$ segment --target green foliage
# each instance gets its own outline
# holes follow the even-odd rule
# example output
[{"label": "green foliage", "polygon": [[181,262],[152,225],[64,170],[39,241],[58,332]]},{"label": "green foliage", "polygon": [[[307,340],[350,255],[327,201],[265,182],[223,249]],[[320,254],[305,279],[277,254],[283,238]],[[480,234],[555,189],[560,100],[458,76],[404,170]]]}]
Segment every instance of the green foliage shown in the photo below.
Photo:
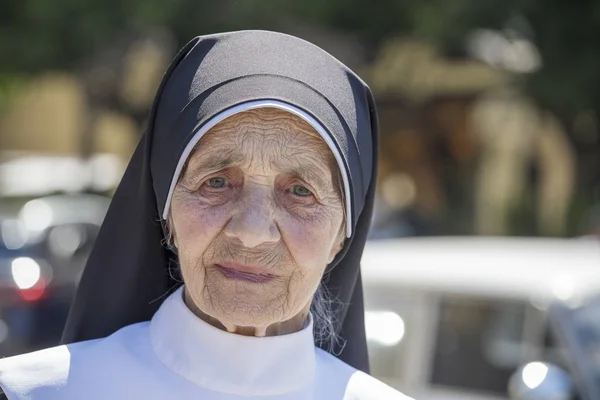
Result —
[{"label": "green foliage", "polygon": [[544,69],[528,78],[526,87],[542,104],[568,117],[580,109],[598,109],[600,102],[600,54],[593,43],[600,35],[600,2],[593,0],[580,0],[575,3],[558,0],[354,0],[160,0],[4,0],[0,17],[0,74],[24,74],[49,69],[75,69],[82,60],[107,46],[126,33],[150,27],[165,28],[174,34],[180,44],[199,34],[237,29],[256,28],[286,30],[289,22],[293,21],[350,32],[361,37],[375,49],[381,40],[397,34],[412,35],[435,43],[448,54],[459,54],[463,51],[466,34],[477,28],[501,29],[512,16],[521,16],[531,24],[534,41],[541,51]]}]

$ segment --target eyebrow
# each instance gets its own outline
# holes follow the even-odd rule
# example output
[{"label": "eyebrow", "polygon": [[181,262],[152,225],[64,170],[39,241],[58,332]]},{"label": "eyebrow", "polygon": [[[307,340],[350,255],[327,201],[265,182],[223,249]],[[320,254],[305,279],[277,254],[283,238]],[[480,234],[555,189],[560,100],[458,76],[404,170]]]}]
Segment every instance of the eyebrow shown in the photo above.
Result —
[{"label": "eyebrow", "polygon": [[272,163],[274,167],[278,170],[288,174],[296,176],[303,180],[307,182],[316,182],[317,185],[323,188],[327,188],[329,186],[324,178],[321,170],[310,164],[306,165],[298,165],[294,167],[283,165],[283,160],[277,160]]},{"label": "eyebrow", "polygon": [[[214,152],[206,154],[196,155],[200,159],[193,168],[188,170],[189,165],[184,171],[184,175],[192,174],[194,175],[202,173],[222,170],[242,162],[244,158],[242,154],[231,150],[227,155],[223,156],[221,152]],[[323,188],[327,188],[329,186],[324,178],[321,170],[312,165],[299,165],[292,167],[284,164],[284,159],[272,161],[273,167],[279,171],[298,177],[307,182],[316,182],[317,185]]]},{"label": "eyebrow", "polygon": [[[213,152],[208,154],[196,155],[200,160],[193,168],[189,170],[189,173],[196,174],[206,172],[222,170],[242,161],[243,157],[239,154],[232,152],[224,156],[219,152]],[[185,176],[188,172],[189,163],[184,173]]]},{"label": "eyebrow", "polygon": [[300,167],[286,171],[290,174],[296,175],[305,181],[310,182],[314,181],[319,186],[323,188],[327,188],[328,186],[326,182],[321,175],[320,171],[312,167],[303,166],[305,167]]}]

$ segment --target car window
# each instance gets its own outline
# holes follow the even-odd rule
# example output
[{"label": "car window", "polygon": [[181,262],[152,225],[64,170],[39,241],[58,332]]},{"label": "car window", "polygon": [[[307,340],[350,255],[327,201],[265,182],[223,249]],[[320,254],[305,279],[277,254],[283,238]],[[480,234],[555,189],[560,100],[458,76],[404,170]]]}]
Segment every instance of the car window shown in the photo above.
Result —
[{"label": "car window", "polygon": [[560,342],[568,349],[570,371],[578,383],[578,388],[585,394],[584,398],[599,398],[600,394],[600,298],[591,298],[579,305],[558,304],[550,311],[550,316],[554,330],[561,338]]},{"label": "car window", "polygon": [[448,297],[441,299],[438,326],[430,378],[430,384],[502,394],[506,394],[509,379],[522,362],[522,348],[521,341],[526,309],[525,303],[472,298]]},{"label": "car window", "polygon": [[539,360],[545,362],[558,366],[567,372],[569,368],[569,358],[568,349],[559,341],[558,341],[555,333],[549,324],[546,324],[543,334],[543,351]]}]

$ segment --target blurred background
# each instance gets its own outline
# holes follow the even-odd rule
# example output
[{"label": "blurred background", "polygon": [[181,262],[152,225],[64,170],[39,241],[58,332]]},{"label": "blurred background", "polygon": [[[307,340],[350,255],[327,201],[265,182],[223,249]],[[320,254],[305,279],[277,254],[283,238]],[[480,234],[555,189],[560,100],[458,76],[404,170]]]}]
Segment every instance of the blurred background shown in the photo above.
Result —
[{"label": "blurred background", "polygon": [[600,312],[594,299],[600,288],[600,53],[595,42],[600,36],[600,1],[468,0],[245,0],[127,0],[2,0],[0,16],[0,357],[57,344],[74,290],[111,198],[143,129],[148,110],[163,73],[177,49],[194,36],[238,29],[272,29],[300,36],[326,49],[362,76],[374,91],[380,112],[381,150],[376,213],[363,265],[367,307],[366,315],[373,374],[417,398],[529,399],[600,398]]}]

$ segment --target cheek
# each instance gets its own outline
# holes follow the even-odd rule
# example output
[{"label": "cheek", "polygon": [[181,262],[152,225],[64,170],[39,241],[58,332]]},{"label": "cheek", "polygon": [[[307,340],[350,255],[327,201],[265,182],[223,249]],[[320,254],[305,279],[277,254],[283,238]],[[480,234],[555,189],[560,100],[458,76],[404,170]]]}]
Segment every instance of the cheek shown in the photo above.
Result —
[{"label": "cheek", "polygon": [[183,196],[179,196],[173,201],[172,214],[175,236],[175,241],[178,248],[179,257],[183,265],[186,260],[199,258],[213,239],[222,229],[226,222],[229,212],[227,205],[215,206],[211,207],[204,204],[194,198],[193,194]]},{"label": "cheek", "polygon": [[310,220],[300,220],[291,215],[283,216],[280,221],[279,225],[282,237],[292,256],[296,262],[301,268],[308,269],[313,269],[320,274],[323,270],[328,262],[331,251],[335,243],[342,218],[341,216],[327,215],[317,213],[314,218],[310,218]]}]

